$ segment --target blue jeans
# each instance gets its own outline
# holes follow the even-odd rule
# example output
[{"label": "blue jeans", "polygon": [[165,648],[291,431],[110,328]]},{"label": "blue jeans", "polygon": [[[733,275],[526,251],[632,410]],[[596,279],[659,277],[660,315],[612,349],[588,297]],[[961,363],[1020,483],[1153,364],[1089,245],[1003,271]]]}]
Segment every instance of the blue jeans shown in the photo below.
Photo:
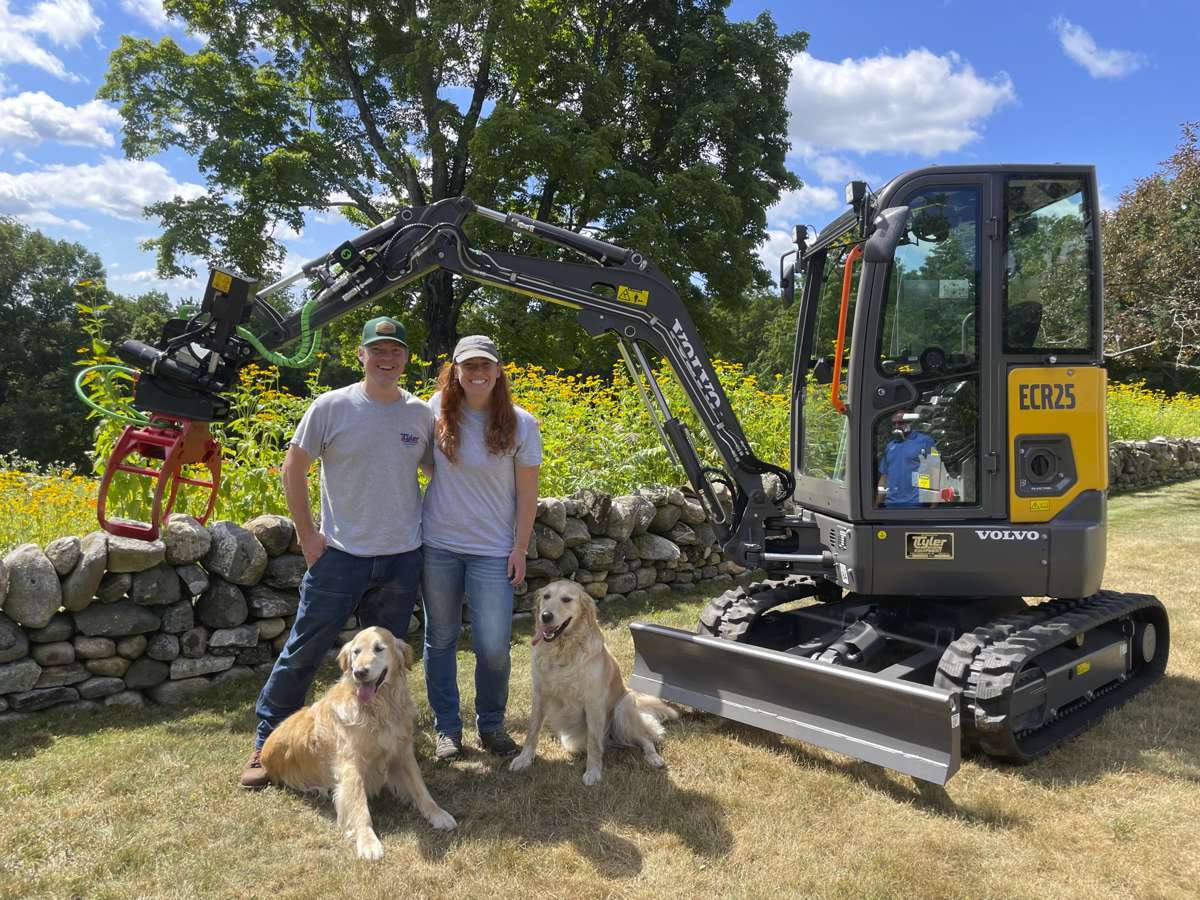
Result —
[{"label": "blue jeans", "polygon": [[471,640],[476,659],[475,681],[476,691],[475,709],[477,730],[481,732],[495,731],[503,727],[510,671],[510,647],[513,607],[513,588],[507,577],[507,558],[469,555],[426,546],[424,552],[423,597],[425,612],[424,666],[428,697],[438,733],[457,733],[462,731],[457,680],[456,646],[461,626],[464,595],[470,612]]},{"label": "blue jeans", "polygon": [[261,748],[268,735],[291,714],[302,707],[307,693],[326,654],[334,645],[347,620],[357,609],[360,627],[381,626],[390,630],[398,639],[405,640],[416,600],[422,565],[422,549],[387,556],[357,557],[330,546],[307,572],[302,581],[297,615],[285,646],[275,662],[272,671],[257,700],[256,711],[259,720],[256,736],[256,747]]}]

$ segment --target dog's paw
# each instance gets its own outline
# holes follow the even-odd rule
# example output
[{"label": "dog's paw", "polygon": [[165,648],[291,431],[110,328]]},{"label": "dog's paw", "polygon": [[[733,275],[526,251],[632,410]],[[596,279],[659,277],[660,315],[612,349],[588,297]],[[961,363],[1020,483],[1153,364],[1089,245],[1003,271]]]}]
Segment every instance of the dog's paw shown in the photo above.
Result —
[{"label": "dog's paw", "polygon": [[513,772],[519,772],[527,770],[532,764],[534,759],[534,755],[523,752],[513,759],[509,766],[509,770]]},{"label": "dog's paw", "polygon": [[583,775],[583,783],[588,786],[594,785],[600,782],[602,778],[602,770],[599,768],[588,768]]},{"label": "dog's paw", "polygon": [[452,830],[456,828],[457,823],[453,816],[444,810],[437,808],[429,817],[429,822],[435,829],[442,830]]},{"label": "dog's paw", "polygon": [[646,761],[652,766],[656,768],[660,768],[665,766],[665,762],[661,756],[656,752],[650,752],[645,754]]},{"label": "dog's paw", "polygon": [[380,859],[385,852],[382,844],[374,832],[370,830],[358,833],[356,844],[357,858],[373,861]]}]

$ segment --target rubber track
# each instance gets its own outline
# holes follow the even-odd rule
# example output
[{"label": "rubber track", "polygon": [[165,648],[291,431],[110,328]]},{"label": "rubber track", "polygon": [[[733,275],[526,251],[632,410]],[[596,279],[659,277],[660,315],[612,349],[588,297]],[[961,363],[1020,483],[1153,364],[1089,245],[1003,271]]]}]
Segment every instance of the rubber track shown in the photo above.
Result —
[{"label": "rubber track", "polygon": [[961,690],[964,712],[962,727],[964,752],[978,748],[975,725],[969,711],[974,705],[974,686],[970,681],[972,666],[986,649],[1006,639],[1015,633],[1067,611],[1082,601],[1056,600],[1007,616],[994,620],[965,633],[949,644],[939,662],[934,681],[934,687]]},{"label": "rubber track", "polygon": [[[1170,647],[1166,611],[1154,596],[1102,591],[1084,600],[1054,601],[1034,609],[1035,614],[1045,612],[1034,624],[1024,625],[976,652],[971,662],[964,693],[965,720],[973,709],[974,736],[984,753],[1019,763],[1028,762],[1096,723],[1106,711],[1115,708],[1161,676]],[[1141,611],[1156,620],[1160,640],[1154,660],[1131,673],[1129,678],[1095,693],[1091,699],[1080,698],[1036,728],[1014,733],[1010,728],[1009,710],[1013,689],[1018,684],[1022,671],[1041,654],[1061,645],[1080,634]]]},{"label": "rubber track", "polygon": [[789,576],[782,580],[769,580],[731,589],[711,601],[700,616],[696,632],[741,642],[753,624],[763,613],[785,603],[815,595],[819,587],[810,579],[803,576]]}]

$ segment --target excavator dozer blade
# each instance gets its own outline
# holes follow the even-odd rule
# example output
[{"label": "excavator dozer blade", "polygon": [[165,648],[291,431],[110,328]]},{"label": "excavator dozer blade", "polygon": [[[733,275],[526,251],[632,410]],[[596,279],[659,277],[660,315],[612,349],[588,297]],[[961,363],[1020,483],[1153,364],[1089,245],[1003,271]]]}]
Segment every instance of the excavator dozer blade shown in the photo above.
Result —
[{"label": "excavator dozer blade", "polygon": [[628,684],[635,690],[810,743],[943,786],[960,765],[961,741],[959,693],[803,658],[777,651],[647,623],[630,624],[636,653],[635,668]]}]

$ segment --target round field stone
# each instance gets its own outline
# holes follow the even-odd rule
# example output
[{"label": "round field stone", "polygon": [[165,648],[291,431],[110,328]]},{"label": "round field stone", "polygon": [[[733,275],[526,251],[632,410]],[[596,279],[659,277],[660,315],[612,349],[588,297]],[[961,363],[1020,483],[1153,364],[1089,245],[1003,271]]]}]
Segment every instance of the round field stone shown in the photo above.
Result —
[{"label": "round field stone", "polygon": [[136,660],[131,664],[124,677],[127,688],[135,689],[145,689],[150,688],[165,681],[169,678],[170,670],[166,663],[143,657]]},{"label": "round field stone", "polygon": [[172,565],[180,566],[195,563],[206,555],[211,546],[212,538],[210,532],[193,517],[180,514],[172,514],[169,518],[163,533],[164,554],[166,561]]},{"label": "round field stone", "polygon": [[101,531],[97,531],[84,536],[80,543],[80,556],[78,562],[62,582],[62,604],[65,609],[73,612],[87,608],[94,600],[105,573],[107,562],[107,534]]},{"label": "round field stone", "polygon": [[77,689],[81,698],[88,700],[96,700],[116,694],[125,689],[125,683],[121,678],[96,676],[78,684]]},{"label": "round field stone", "polygon": [[59,577],[51,562],[36,544],[31,543],[20,546],[9,552],[2,561],[8,573],[9,582],[7,596],[4,603],[4,613],[27,629],[35,629],[45,627],[61,605],[62,593]]},{"label": "round field stone", "polygon": [[4,614],[0,612],[0,663],[5,663],[21,658],[28,653],[29,642],[23,629]]},{"label": "round field stone", "polygon": [[64,641],[51,643],[34,645],[29,655],[42,666],[57,666],[68,665],[75,662],[76,654],[74,645],[69,642]]},{"label": "round field stone", "polygon": [[147,638],[143,635],[133,635],[117,641],[116,646],[116,651],[119,656],[132,660],[140,657],[144,654],[147,644]]},{"label": "round field stone", "polygon": [[119,656],[112,656],[108,657],[87,660],[82,664],[93,676],[119,678],[125,675],[131,664],[130,660]]}]

